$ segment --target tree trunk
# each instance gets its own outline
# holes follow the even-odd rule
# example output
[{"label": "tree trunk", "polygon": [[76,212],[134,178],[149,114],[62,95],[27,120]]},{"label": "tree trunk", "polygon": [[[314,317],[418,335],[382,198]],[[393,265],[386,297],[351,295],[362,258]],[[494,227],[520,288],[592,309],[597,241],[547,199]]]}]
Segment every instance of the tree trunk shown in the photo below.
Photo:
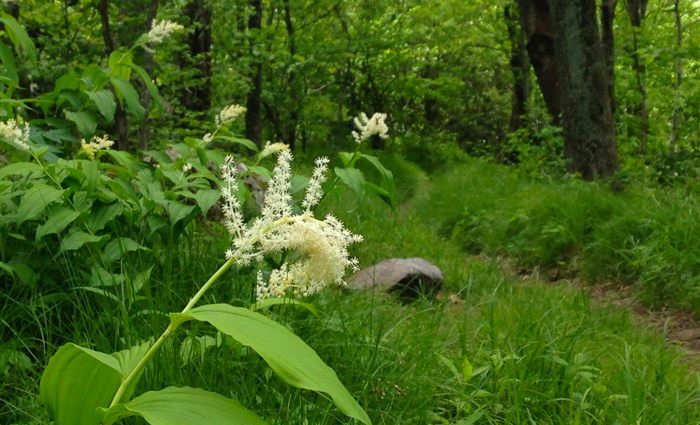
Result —
[{"label": "tree trunk", "polygon": [[616,109],[615,92],[615,43],[613,25],[617,0],[603,0],[601,4],[601,21],[603,56],[603,61],[606,79],[606,87],[610,101],[610,107],[613,117]]},{"label": "tree trunk", "polygon": [[206,0],[191,0],[184,9],[184,14],[189,17],[189,22],[194,31],[189,35],[188,40],[190,58],[194,63],[184,65],[197,68],[198,74],[191,88],[182,92],[181,102],[188,110],[203,112],[208,111],[211,107],[211,54],[212,34],[211,30],[212,16],[212,10],[210,2]]},{"label": "tree trunk", "polygon": [[676,32],[676,49],[675,72],[676,81],[675,90],[675,99],[672,118],[672,128],[670,144],[670,153],[673,154],[676,148],[678,137],[678,127],[679,117],[681,113],[681,96],[682,74],[682,60],[681,56],[682,42],[682,26],[679,8],[679,0],[675,0],[673,11],[675,20]]},{"label": "tree trunk", "polygon": [[245,130],[246,138],[256,143],[260,149],[262,146],[261,135],[262,131],[261,118],[262,71],[262,62],[259,56],[253,53],[256,49],[256,38],[259,37],[259,32],[262,28],[262,0],[250,0],[249,4],[253,9],[253,13],[249,16],[248,23],[248,27],[251,31],[250,48],[251,54],[254,59],[251,66],[252,74],[252,87],[247,96],[246,128]]},{"label": "tree trunk", "polygon": [[510,63],[514,81],[510,122],[508,131],[513,132],[523,127],[523,118],[527,113],[527,103],[529,100],[530,91],[529,84],[530,62],[527,54],[525,37],[520,17],[520,12],[515,10],[517,6],[512,3],[505,7],[505,18],[511,44],[511,54]]},{"label": "tree trunk", "polygon": [[647,4],[648,0],[627,0],[627,9],[633,29],[633,51],[632,56],[637,86],[637,88],[641,96],[639,107],[639,115],[641,126],[639,137],[640,145],[639,154],[644,155],[646,151],[646,140],[648,129],[647,95],[645,82],[646,78],[646,69],[645,65],[641,63],[639,53],[639,36],[641,33],[643,21],[645,17]]},{"label": "tree trunk", "polygon": [[620,169],[610,99],[605,71],[603,55],[596,13],[596,0],[552,0],[551,19],[554,26],[556,53],[561,86],[563,95],[562,100],[563,124],[566,157],[571,160],[570,171],[579,172],[584,179],[591,180],[597,177],[608,177]]},{"label": "tree trunk", "polygon": [[[143,120],[138,130],[138,149],[144,151],[148,149],[148,142],[150,130],[149,127],[149,117],[151,102],[151,96],[144,82],[141,80],[140,102],[145,111]],[[150,29],[157,14],[159,4],[159,0],[151,0],[148,6],[145,28],[146,32]],[[152,78],[154,64],[155,64],[153,52],[144,48],[144,62],[143,69],[147,72],[149,77]]]},{"label": "tree trunk", "polygon": [[559,71],[555,54],[555,34],[551,17],[549,0],[518,0],[522,28],[527,42],[526,47],[532,66],[534,70],[549,113],[552,114],[554,125],[561,125],[560,116],[562,112],[562,89],[560,85]]},{"label": "tree trunk", "polygon": [[288,83],[290,90],[290,109],[291,107],[290,117],[284,140],[293,152],[295,146],[297,124],[299,119],[299,110],[300,106],[298,103],[297,83],[295,78],[294,63],[296,51],[296,46],[295,29],[291,18],[291,14],[289,0],[284,2],[285,22],[289,40],[290,64],[291,68],[289,72]]},{"label": "tree trunk", "polygon": [[[128,125],[128,120],[126,112],[120,101],[118,101],[114,117],[114,126],[117,137],[117,149],[125,151],[129,150]],[[108,58],[115,49],[114,42],[111,34],[109,16],[109,0],[99,0],[99,9],[102,25],[102,33],[105,44],[105,53]]]}]

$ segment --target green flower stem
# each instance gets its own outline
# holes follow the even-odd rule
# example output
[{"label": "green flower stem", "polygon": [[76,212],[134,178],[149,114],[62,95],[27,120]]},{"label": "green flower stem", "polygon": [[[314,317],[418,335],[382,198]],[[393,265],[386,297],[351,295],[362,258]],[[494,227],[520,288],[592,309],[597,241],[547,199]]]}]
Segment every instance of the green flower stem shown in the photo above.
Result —
[{"label": "green flower stem", "polygon": [[[112,407],[120,402],[127,388],[141,372],[156,352],[169,336],[173,334],[178,327],[171,324],[168,327],[129,374],[124,378],[113,399],[109,407]],[[192,309],[199,300],[211,287],[237,260],[237,256],[233,255],[218,269],[190,300],[181,313],[186,313]],[[283,217],[262,230],[262,234],[269,232],[274,228],[292,221],[290,217]],[[258,242],[257,236],[249,241],[251,246]]]},{"label": "green flower stem", "polygon": [[[177,328],[171,323],[155,343],[150,348],[139,362],[122,382],[115,395],[109,407],[110,408],[119,403],[126,390],[131,383],[141,372],[156,352],[169,336],[173,334]],[[224,273],[236,262],[236,257],[232,256],[217,270],[192,298],[181,313],[185,313],[192,309],[197,302],[204,294],[218,279]]]}]

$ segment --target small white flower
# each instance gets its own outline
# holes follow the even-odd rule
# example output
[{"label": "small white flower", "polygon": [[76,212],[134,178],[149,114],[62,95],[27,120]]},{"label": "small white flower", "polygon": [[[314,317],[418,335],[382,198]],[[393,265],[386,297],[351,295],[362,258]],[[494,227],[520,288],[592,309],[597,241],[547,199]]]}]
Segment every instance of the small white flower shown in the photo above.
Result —
[{"label": "small white flower", "polygon": [[29,151],[30,128],[29,125],[20,123],[14,119],[11,119],[6,122],[0,122],[0,137],[4,138],[21,150]]},{"label": "small white flower", "polygon": [[176,31],[184,29],[184,26],[173,22],[165,20],[161,21],[154,20],[151,29],[148,33],[147,37],[149,43],[157,44],[161,42],[171,34]]},{"label": "small white flower", "polygon": [[211,143],[213,139],[213,135],[210,133],[208,133],[204,135],[202,139],[205,144]]},{"label": "small white flower", "polygon": [[190,171],[193,168],[192,164],[186,163],[182,168],[182,172],[186,173]]},{"label": "small white flower", "polygon": [[235,121],[241,114],[246,113],[246,108],[240,105],[231,105],[226,107],[217,115],[215,119],[217,128]]},{"label": "small white flower", "polygon": [[377,135],[384,139],[388,138],[388,127],[385,122],[387,115],[383,113],[376,113],[369,119],[365,113],[361,113],[360,117],[354,118],[354,122],[357,128],[360,132],[359,134],[354,131],[351,133],[356,142],[360,143],[365,140],[374,135]]}]

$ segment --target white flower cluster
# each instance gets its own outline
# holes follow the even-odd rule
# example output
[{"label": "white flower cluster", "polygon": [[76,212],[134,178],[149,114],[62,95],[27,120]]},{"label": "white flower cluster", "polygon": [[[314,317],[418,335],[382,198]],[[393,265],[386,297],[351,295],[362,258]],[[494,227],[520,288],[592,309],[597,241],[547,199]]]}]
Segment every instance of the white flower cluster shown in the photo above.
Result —
[{"label": "white flower cluster", "polygon": [[109,139],[106,134],[100,138],[94,135],[90,143],[86,143],[85,139],[81,139],[81,150],[86,153],[90,160],[94,160],[97,151],[102,150],[108,149],[115,143]]},{"label": "white flower cluster", "polygon": [[26,124],[23,125],[12,118],[6,122],[0,122],[0,137],[4,138],[13,144],[19,149],[29,151],[30,127]]},{"label": "white flower cluster", "polygon": [[261,159],[270,155],[274,153],[278,153],[284,150],[289,151],[289,145],[282,143],[276,143],[272,144],[268,141],[261,152],[260,151],[259,158]]},{"label": "white flower cluster", "polygon": [[246,112],[246,108],[240,105],[231,105],[226,107],[217,115],[215,119],[217,128],[234,121],[242,114]]},{"label": "white flower cluster", "polygon": [[385,122],[387,115],[383,113],[376,113],[369,119],[365,113],[361,113],[360,117],[353,120],[360,133],[353,131],[352,135],[356,142],[360,143],[365,140],[374,135],[377,135],[384,139],[388,138],[388,127]]},{"label": "white flower cluster", "polygon": [[357,260],[349,257],[347,248],[350,244],[361,241],[362,237],[347,230],[340,221],[329,215],[323,220],[316,219],[310,209],[322,198],[317,194],[324,179],[328,160],[323,158],[318,161],[304,201],[306,212],[301,215],[293,215],[291,189],[291,168],[292,154],[287,150],[281,150],[266,196],[262,214],[248,227],[244,224],[239,204],[234,195],[237,185],[233,160],[229,157],[222,168],[224,184],[222,194],[225,202],[224,211],[227,228],[233,238],[233,248],[226,251],[227,258],[235,258],[238,264],[246,265],[253,261],[261,261],[265,254],[296,250],[300,255],[299,261],[292,264],[285,263],[277,270],[272,271],[266,283],[262,272],[258,272],[257,299],[286,295],[288,290],[305,297],[317,292],[329,284],[335,282],[342,283],[346,268],[357,269]]},{"label": "white flower cluster", "polygon": [[183,165],[181,169],[183,173],[186,173],[192,170],[193,169],[193,165],[189,163],[187,163]]},{"label": "white flower cluster", "polygon": [[171,21],[164,20],[160,21],[154,20],[152,26],[151,30],[148,32],[147,37],[148,42],[155,44],[157,44],[161,42],[171,34],[176,31],[184,29],[184,26],[178,24]]},{"label": "white flower cluster", "polygon": [[321,185],[325,182],[328,169],[329,158],[325,157],[316,158],[315,164],[316,166],[309,182],[304,200],[303,200],[302,205],[308,214],[310,212],[312,207],[318,204],[323,197],[324,192]]}]

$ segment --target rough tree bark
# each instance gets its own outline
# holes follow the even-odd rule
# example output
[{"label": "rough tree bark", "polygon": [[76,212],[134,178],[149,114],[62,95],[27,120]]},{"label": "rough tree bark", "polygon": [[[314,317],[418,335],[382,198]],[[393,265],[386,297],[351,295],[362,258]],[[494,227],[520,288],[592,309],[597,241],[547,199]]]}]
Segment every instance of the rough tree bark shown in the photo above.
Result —
[{"label": "rough tree bark", "polygon": [[526,47],[532,66],[534,70],[549,113],[552,114],[554,125],[561,125],[560,117],[562,110],[562,96],[560,84],[559,72],[555,55],[555,37],[550,10],[549,0],[518,0],[522,28],[526,41]]},{"label": "rough tree bark", "polygon": [[679,0],[675,0],[673,11],[675,20],[676,32],[676,49],[675,72],[676,81],[675,88],[675,98],[672,119],[672,128],[670,144],[670,153],[673,154],[676,148],[678,137],[678,124],[681,111],[681,89],[683,73],[682,66],[681,50],[682,48],[682,26],[679,5]]},{"label": "rough tree bark", "polygon": [[616,108],[615,94],[614,90],[615,84],[615,43],[613,26],[615,15],[615,9],[617,4],[617,0],[602,0],[601,7],[601,38],[603,50],[603,59],[606,81],[606,88],[610,99],[611,111],[614,116]]},{"label": "rough tree bark", "polygon": [[299,120],[299,112],[300,106],[298,100],[298,90],[295,71],[293,69],[296,51],[296,43],[295,30],[291,15],[289,0],[285,0],[284,9],[285,14],[284,18],[288,35],[289,43],[290,60],[291,68],[289,72],[288,81],[290,92],[290,105],[291,109],[289,121],[284,139],[285,143],[289,145],[290,149],[293,151],[295,147],[297,125]]},{"label": "rough tree bark", "polygon": [[262,28],[262,0],[250,0],[249,4],[253,10],[248,19],[248,27],[253,33],[250,42],[250,50],[254,60],[251,66],[252,76],[252,87],[247,96],[246,128],[245,131],[246,138],[256,143],[259,148],[262,148],[261,135],[262,131],[261,116],[262,75],[262,62],[259,56],[253,53],[257,48],[255,39]]},{"label": "rough tree bark", "polygon": [[562,99],[563,123],[566,156],[571,160],[571,171],[579,172],[584,179],[591,180],[597,177],[607,177],[619,170],[619,163],[610,98],[606,82],[602,50],[596,14],[596,0],[552,0],[552,20],[555,26],[557,58],[560,72],[562,91],[564,95]]},{"label": "rough tree bark", "polygon": [[[116,111],[114,117],[114,126],[117,137],[117,149],[125,151],[129,149],[128,128],[128,120],[126,112],[120,101],[117,101]],[[105,52],[108,58],[115,49],[114,42],[111,33],[109,17],[109,0],[100,0],[98,7],[102,24],[102,33],[105,44]]]},{"label": "rough tree bark", "polygon": [[639,137],[640,143],[639,154],[644,155],[646,151],[646,141],[648,130],[648,122],[646,80],[646,66],[641,62],[639,52],[639,36],[641,33],[643,21],[646,15],[646,7],[649,0],[627,0],[627,9],[633,29],[633,53],[632,51],[633,66],[635,73],[637,88],[641,96],[638,113],[640,118],[641,126]]},{"label": "rough tree bark", "polygon": [[180,97],[180,101],[189,111],[207,112],[211,107],[211,78],[212,74],[211,63],[211,54],[212,34],[211,30],[212,16],[212,7],[210,2],[206,0],[191,0],[184,9],[183,14],[189,18],[190,25],[194,30],[188,37],[188,42],[190,57],[194,63],[184,63],[183,66],[193,66],[199,71],[194,87],[184,91]]},{"label": "rough tree bark", "polygon": [[528,52],[550,112],[560,110],[563,118],[561,122],[564,133],[565,155],[570,161],[570,171],[579,172],[584,179],[591,180],[597,177],[609,177],[620,168],[615,136],[610,94],[596,12],[596,0],[520,0],[521,12],[524,16],[523,27],[528,38]]},{"label": "rough tree bark", "polygon": [[523,118],[527,113],[527,104],[530,94],[530,62],[527,53],[525,36],[520,18],[521,14],[516,4],[511,3],[505,7],[505,18],[508,30],[511,47],[511,54],[510,63],[514,81],[513,90],[511,114],[509,126],[509,131],[513,132],[523,127]]}]

